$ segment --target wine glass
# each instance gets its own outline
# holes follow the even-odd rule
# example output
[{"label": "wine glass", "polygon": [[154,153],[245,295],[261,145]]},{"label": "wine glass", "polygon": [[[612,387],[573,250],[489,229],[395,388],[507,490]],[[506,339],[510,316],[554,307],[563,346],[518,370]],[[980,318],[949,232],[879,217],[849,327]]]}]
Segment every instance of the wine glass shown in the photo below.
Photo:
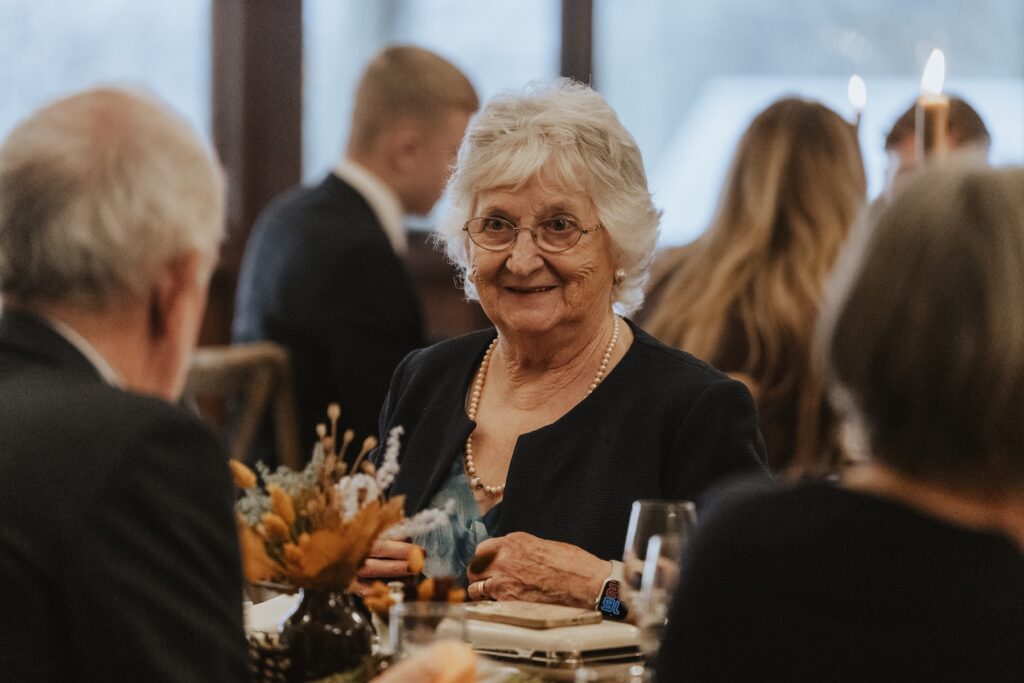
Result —
[{"label": "wine glass", "polygon": [[641,588],[644,565],[647,554],[649,541],[653,535],[674,533],[689,536],[696,524],[696,510],[693,502],[677,500],[647,500],[635,500],[632,507],[623,556],[624,572],[624,597],[629,601],[636,598]]},{"label": "wine glass", "polygon": [[465,605],[456,603],[422,601],[401,603],[392,606],[390,610],[390,629],[391,649],[400,659],[421,650],[437,641],[449,639],[466,642]]},{"label": "wine glass", "polygon": [[649,540],[642,573],[641,588],[635,598],[632,606],[636,624],[640,630],[641,649],[650,662],[660,646],[663,631],[667,621],[670,602],[680,575],[683,553],[689,537],[688,533],[653,534]]}]

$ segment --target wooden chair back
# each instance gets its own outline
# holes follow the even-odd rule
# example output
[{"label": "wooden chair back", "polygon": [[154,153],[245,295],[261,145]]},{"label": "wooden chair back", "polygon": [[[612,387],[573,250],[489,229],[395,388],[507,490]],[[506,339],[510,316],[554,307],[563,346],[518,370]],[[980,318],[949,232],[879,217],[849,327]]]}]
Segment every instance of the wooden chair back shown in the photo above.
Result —
[{"label": "wooden chair back", "polygon": [[233,437],[229,444],[231,457],[244,460],[254,441],[267,411],[272,411],[279,463],[294,469],[302,469],[294,384],[287,350],[275,342],[256,342],[224,346],[205,346],[197,348],[191,363],[185,390],[197,398],[212,397],[226,401],[234,397],[241,398],[242,405]]}]

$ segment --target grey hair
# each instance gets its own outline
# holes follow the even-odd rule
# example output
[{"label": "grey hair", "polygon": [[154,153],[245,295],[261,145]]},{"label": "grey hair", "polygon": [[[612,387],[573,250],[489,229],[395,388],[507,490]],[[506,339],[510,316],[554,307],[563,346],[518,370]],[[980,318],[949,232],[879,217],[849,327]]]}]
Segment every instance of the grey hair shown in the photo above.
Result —
[{"label": "grey hair", "polygon": [[614,266],[625,271],[625,279],[612,290],[615,305],[624,315],[636,311],[643,302],[643,289],[659,233],[661,212],[653,206],[638,146],[606,101],[591,88],[564,78],[548,83],[532,83],[522,92],[505,91],[491,99],[473,120],[460,148],[455,169],[448,183],[448,209],[439,227],[439,237],[450,260],[458,267],[468,299],[478,299],[474,284],[468,279],[469,259],[463,226],[470,217],[478,194],[492,189],[521,187],[543,169],[567,189],[584,191],[589,197],[612,241]]},{"label": "grey hair", "polygon": [[28,303],[65,302],[101,309],[127,297],[143,297],[165,263],[194,249],[214,259],[224,234],[224,178],[219,166],[191,127],[150,94],[116,88],[95,88],[46,105],[15,128],[0,149],[0,292]]}]

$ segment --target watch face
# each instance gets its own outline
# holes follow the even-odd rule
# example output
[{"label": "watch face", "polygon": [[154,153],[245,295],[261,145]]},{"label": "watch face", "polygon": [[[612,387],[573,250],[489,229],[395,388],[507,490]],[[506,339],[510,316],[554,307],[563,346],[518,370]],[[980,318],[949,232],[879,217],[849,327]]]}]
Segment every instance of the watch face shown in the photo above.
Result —
[{"label": "watch face", "polygon": [[624,620],[629,611],[621,599],[621,587],[619,582],[615,580],[608,580],[605,584],[598,602],[598,610],[604,615],[609,618],[619,620]]}]

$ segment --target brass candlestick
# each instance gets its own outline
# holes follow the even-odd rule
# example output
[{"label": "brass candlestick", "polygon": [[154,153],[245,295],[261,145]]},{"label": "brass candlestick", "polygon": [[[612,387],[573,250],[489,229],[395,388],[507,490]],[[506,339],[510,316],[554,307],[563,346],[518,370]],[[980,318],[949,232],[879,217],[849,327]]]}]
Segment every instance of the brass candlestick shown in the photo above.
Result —
[{"label": "brass candlestick", "polygon": [[916,154],[918,165],[944,157],[948,149],[948,134],[950,99],[942,93],[945,77],[945,58],[941,50],[935,48],[927,60],[921,82],[921,94],[916,101],[915,124],[915,138]]},{"label": "brass candlestick", "polygon": [[923,94],[917,98],[915,117],[915,133],[916,155],[919,164],[944,157],[948,150],[948,133],[950,100],[946,95]]}]

